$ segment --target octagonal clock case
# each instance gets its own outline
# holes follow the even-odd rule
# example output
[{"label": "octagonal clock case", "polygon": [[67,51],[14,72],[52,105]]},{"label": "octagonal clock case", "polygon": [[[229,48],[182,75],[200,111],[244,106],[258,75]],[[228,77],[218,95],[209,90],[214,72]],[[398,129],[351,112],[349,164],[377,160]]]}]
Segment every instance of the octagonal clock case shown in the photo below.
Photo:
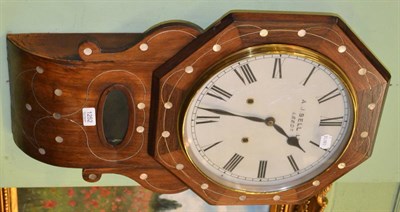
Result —
[{"label": "octagonal clock case", "polygon": [[[83,177],[89,181],[98,181],[102,173],[116,173],[128,176],[147,188],[162,193],[176,193],[189,188],[210,204],[238,205],[251,204],[298,204],[314,196],[337,179],[364,161],[371,155],[390,77],[389,73],[340,18],[328,15],[251,12],[230,12],[204,31],[190,24],[172,23],[161,25],[142,34],[129,35],[115,34],[8,35],[14,139],[23,151],[40,161],[61,166],[84,168]],[[67,40],[69,47],[48,47],[43,45],[43,41],[56,43],[62,39]]]}]

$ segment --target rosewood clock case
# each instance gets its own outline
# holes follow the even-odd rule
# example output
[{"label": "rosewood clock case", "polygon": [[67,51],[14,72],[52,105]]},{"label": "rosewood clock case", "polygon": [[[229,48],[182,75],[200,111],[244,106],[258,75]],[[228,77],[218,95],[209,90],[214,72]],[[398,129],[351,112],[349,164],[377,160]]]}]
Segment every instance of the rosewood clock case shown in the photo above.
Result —
[{"label": "rosewood clock case", "polygon": [[[98,181],[103,173],[113,173],[127,176],[150,190],[162,193],[176,193],[190,188],[210,204],[293,204],[303,202],[318,193],[337,179],[363,162],[371,155],[390,78],[390,74],[341,19],[330,15],[251,12],[230,12],[204,31],[193,24],[174,22],[157,26],[144,33],[78,34],[9,34],[7,38],[12,115],[12,127],[15,143],[28,155],[42,162],[63,167],[83,168],[83,179],[92,182]],[[354,89],[355,105],[355,123],[350,140],[340,158],[322,173],[304,184],[281,192],[263,193],[248,193],[225,188],[202,175],[186,156],[182,147],[179,116],[184,101],[192,87],[203,73],[228,55],[246,48],[265,44],[285,44],[303,47],[318,52],[336,63],[345,73]],[[111,111],[122,111],[123,115]]]}]

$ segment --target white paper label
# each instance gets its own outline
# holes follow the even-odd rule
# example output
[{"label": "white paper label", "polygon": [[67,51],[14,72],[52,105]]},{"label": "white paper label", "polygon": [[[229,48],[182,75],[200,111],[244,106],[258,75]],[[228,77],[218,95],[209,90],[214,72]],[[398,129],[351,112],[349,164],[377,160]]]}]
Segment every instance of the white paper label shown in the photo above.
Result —
[{"label": "white paper label", "polygon": [[319,147],[323,149],[329,149],[331,147],[332,143],[332,136],[327,134],[322,136],[321,137]]},{"label": "white paper label", "polygon": [[83,119],[83,125],[86,126],[96,126],[96,123],[95,108],[84,108],[82,109]]}]

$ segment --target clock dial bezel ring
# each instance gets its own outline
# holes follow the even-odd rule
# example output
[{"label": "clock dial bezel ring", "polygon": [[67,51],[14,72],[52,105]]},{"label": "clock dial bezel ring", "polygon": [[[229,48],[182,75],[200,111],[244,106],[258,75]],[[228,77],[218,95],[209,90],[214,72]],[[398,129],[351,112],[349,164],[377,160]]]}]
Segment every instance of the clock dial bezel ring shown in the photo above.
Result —
[{"label": "clock dial bezel ring", "polygon": [[[313,50],[301,46],[284,44],[264,44],[244,48],[223,58],[218,62],[206,69],[197,81],[189,90],[183,99],[183,103],[179,110],[178,123],[178,131],[179,143],[185,156],[200,174],[210,181],[228,190],[249,194],[270,194],[294,189],[308,183],[322,174],[328,171],[331,166],[341,159],[346,150],[349,146],[352,140],[357,124],[358,115],[357,110],[358,106],[355,91],[348,77],[340,67],[327,57]],[[350,113],[349,117],[351,121],[343,137],[343,139],[337,148],[340,148],[336,152],[329,156],[330,158],[311,172],[309,177],[306,177],[306,180],[299,179],[295,180],[288,186],[283,183],[276,185],[273,189],[269,189],[265,191],[257,191],[234,188],[220,183],[210,177],[205,173],[198,166],[192,157],[188,152],[187,144],[185,144],[185,132],[184,130],[185,120],[188,115],[190,103],[196,92],[210,79],[222,70],[223,68],[246,58],[250,58],[262,55],[270,55],[272,54],[286,54],[301,57],[325,66],[330,72],[334,73],[346,89],[346,91],[350,105]]]}]

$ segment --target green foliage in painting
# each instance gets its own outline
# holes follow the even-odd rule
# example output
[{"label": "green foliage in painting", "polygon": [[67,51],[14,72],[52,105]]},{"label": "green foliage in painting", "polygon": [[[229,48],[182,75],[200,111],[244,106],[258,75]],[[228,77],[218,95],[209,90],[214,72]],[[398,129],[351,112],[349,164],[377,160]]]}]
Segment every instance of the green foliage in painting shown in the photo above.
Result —
[{"label": "green foliage in painting", "polygon": [[175,209],[182,207],[182,205],[176,201],[163,198],[160,198],[160,194],[154,194],[150,203],[150,206],[156,211],[167,211]]}]

